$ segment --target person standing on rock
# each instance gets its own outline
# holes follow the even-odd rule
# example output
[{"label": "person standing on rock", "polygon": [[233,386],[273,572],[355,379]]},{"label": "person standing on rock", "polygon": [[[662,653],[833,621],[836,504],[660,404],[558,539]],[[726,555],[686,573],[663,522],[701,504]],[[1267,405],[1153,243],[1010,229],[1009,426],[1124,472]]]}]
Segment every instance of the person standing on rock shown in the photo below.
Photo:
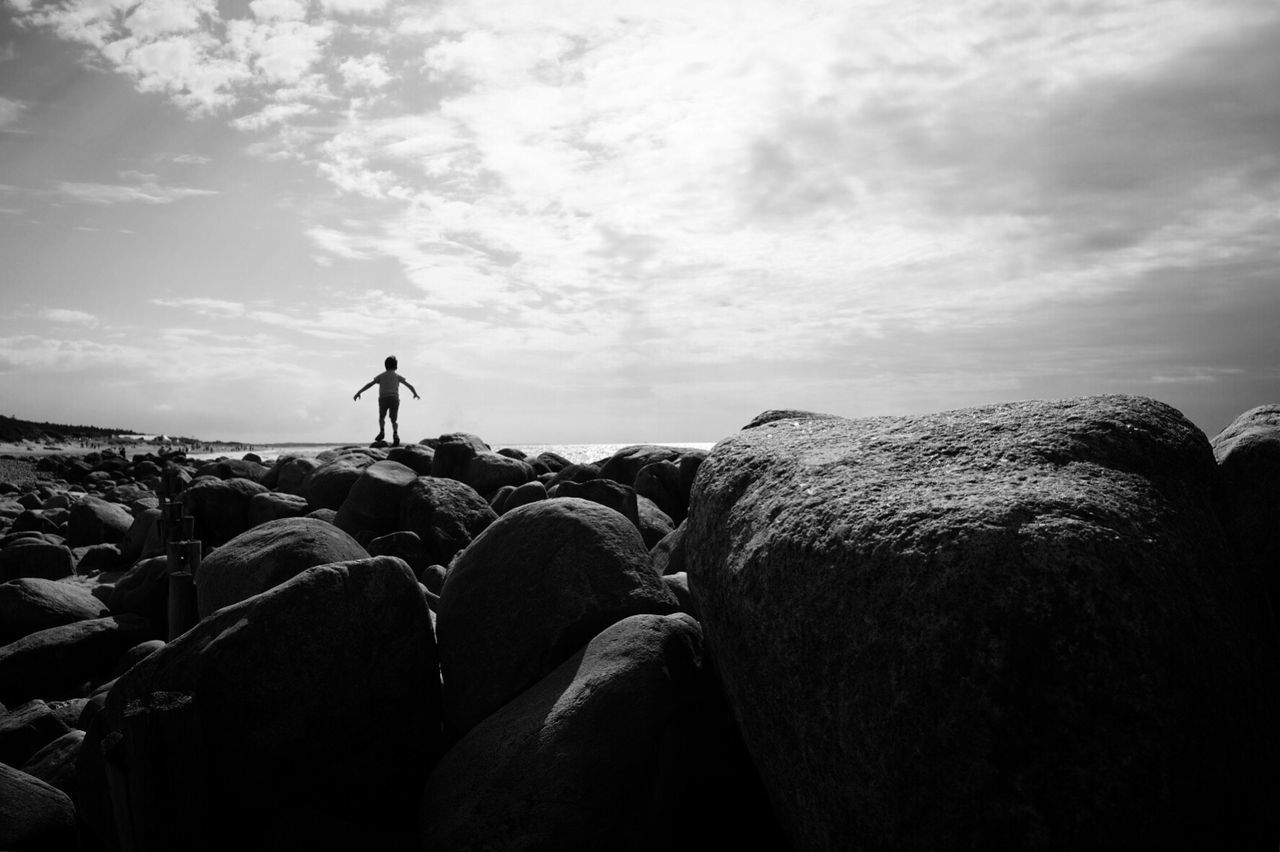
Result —
[{"label": "person standing on rock", "polygon": [[421,399],[414,386],[396,372],[398,365],[397,358],[393,355],[384,360],[385,370],[376,376],[356,393],[352,399],[359,400],[362,393],[375,385],[379,386],[379,431],[375,441],[383,441],[385,436],[385,421],[389,413],[393,432],[393,445],[399,445],[398,429],[399,385],[404,384],[413,394],[414,399]]}]

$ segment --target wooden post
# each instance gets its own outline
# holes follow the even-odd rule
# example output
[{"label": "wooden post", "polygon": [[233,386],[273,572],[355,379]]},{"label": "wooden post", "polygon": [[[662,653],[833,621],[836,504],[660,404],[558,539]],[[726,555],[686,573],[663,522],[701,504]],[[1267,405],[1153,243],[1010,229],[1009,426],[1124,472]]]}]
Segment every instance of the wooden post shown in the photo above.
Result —
[{"label": "wooden post", "polygon": [[201,560],[201,542],[192,540],[170,542],[167,549],[168,585],[168,641],[172,641],[196,624],[199,620],[195,579]]}]

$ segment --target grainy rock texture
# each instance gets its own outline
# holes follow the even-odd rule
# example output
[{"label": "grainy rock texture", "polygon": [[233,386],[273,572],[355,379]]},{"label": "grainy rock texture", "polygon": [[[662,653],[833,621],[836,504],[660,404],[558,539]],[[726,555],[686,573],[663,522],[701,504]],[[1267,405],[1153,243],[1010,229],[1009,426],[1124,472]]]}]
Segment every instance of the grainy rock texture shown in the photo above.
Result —
[{"label": "grainy rock texture", "polygon": [[453,479],[423,476],[418,478],[407,487],[402,504],[400,528],[416,533],[427,549],[432,562],[446,565],[464,548],[496,519],[497,515],[480,494],[464,483]]},{"label": "grainy rock texture", "polygon": [[1277,841],[1277,629],[1257,578],[1234,559],[1212,506],[1216,468],[1206,437],[1173,409],[1145,398],[1113,397],[1008,404],[908,418],[775,418],[719,443],[698,474],[685,541],[689,581],[713,658],[744,737],[795,849],[1129,848],[1274,848]]},{"label": "grainy rock texture", "polygon": [[677,604],[654,571],[637,528],[622,515],[597,503],[574,498],[557,498],[525,505],[502,516],[477,537],[449,568],[438,604],[438,624],[447,729],[460,735],[572,655],[601,630],[624,617],[639,613],[673,613]]},{"label": "grainy rock texture", "polygon": [[107,615],[105,605],[83,586],[42,578],[23,578],[0,584],[0,644],[6,643],[38,630]]}]

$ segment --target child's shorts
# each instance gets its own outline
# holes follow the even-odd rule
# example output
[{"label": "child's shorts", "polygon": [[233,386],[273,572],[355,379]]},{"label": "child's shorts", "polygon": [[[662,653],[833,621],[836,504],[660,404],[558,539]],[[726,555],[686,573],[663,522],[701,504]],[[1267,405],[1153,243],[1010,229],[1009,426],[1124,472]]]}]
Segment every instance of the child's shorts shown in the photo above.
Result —
[{"label": "child's shorts", "polygon": [[380,421],[386,417],[389,412],[393,424],[398,422],[398,412],[400,400],[398,396],[379,396],[379,417]]}]

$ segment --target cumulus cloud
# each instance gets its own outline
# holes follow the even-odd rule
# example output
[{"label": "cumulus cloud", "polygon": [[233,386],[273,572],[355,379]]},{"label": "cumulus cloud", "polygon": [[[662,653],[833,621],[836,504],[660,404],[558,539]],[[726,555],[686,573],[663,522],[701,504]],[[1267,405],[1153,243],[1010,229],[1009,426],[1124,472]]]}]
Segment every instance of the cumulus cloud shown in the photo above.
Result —
[{"label": "cumulus cloud", "polygon": [[0,97],[0,130],[18,123],[21,117],[24,107],[22,103],[8,98]]}]

